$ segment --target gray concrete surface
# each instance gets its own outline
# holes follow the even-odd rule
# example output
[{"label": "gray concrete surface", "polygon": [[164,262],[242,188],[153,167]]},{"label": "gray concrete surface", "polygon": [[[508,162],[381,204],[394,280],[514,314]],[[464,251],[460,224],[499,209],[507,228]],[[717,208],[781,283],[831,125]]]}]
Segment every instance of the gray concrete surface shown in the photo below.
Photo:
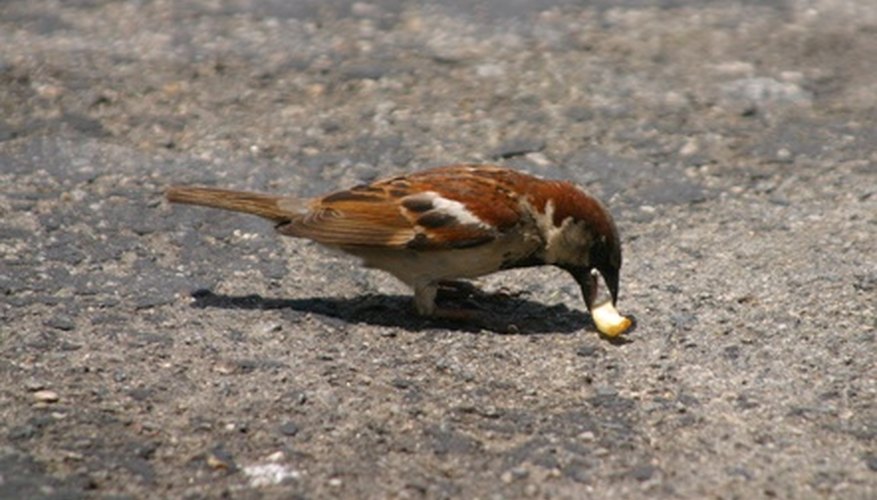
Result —
[{"label": "gray concrete surface", "polygon": [[[691,0],[414,2],[410,1],[7,1],[0,10],[0,497],[477,498],[877,498],[877,237],[877,3],[868,0],[704,1]],[[638,318],[638,328],[618,344],[597,337],[570,278],[548,269],[503,273],[476,282],[483,290],[512,294],[470,300],[519,324],[520,334],[422,320],[412,314],[408,292],[394,281],[303,241],[281,240],[260,219],[165,204],[160,193],[170,183],[195,183],[307,195],[381,176],[454,161],[493,161],[545,175],[576,180],[608,200],[622,231],[625,252],[620,309]]]}]

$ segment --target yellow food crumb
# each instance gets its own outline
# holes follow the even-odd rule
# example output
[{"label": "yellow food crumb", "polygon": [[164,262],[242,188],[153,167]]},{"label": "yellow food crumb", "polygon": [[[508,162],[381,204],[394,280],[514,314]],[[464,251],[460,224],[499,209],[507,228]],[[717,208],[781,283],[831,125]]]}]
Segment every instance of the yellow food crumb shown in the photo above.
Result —
[{"label": "yellow food crumb", "polygon": [[632,321],[628,318],[619,314],[610,301],[608,301],[594,307],[591,311],[592,319],[600,332],[609,337],[615,337],[625,332],[631,326]]}]

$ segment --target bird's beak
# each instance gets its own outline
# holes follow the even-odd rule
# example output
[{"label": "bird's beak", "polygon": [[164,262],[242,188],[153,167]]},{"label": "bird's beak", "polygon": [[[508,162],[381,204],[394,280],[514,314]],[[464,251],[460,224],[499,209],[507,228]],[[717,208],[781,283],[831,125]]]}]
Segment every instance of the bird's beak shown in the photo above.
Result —
[{"label": "bird's beak", "polygon": [[[599,294],[599,283],[597,273],[592,268],[584,267],[567,267],[566,269],[574,278],[580,286],[584,300],[589,311],[591,310]],[[608,267],[599,270],[600,274],[605,282],[612,300],[612,305],[615,306],[617,301],[619,289],[619,269]]]},{"label": "bird's beak", "polygon": [[600,270],[601,275],[602,275],[611,296],[613,306],[615,306],[617,301],[619,289],[619,268],[609,267]]},{"label": "bird's beak", "polygon": [[581,289],[583,298],[589,311],[590,311],[597,297],[598,285],[597,276],[593,274],[591,268],[585,267],[577,267],[575,268],[568,268],[566,269],[573,277],[579,285]]}]

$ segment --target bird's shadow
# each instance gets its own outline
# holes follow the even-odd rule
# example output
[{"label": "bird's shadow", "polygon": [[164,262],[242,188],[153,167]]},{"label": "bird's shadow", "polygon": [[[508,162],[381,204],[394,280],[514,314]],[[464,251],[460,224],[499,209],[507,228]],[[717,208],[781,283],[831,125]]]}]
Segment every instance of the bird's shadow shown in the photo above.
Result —
[{"label": "bird's shadow", "polygon": [[236,296],[216,294],[206,288],[191,293],[194,300],[192,307],[255,310],[280,310],[294,314],[309,313],[325,317],[337,319],[350,324],[364,324],[399,328],[410,331],[419,331],[438,328],[473,333],[487,331],[503,334],[568,334],[583,330],[597,331],[590,317],[585,311],[572,309],[562,304],[548,305],[517,296],[483,294],[475,298],[439,298],[439,304],[445,307],[454,307],[477,310],[482,313],[476,321],[456,321],[421,317],[414,312],[411,296],[372,294],[354,298],[320,297],[296,299],[268,298],[257,295]]}]

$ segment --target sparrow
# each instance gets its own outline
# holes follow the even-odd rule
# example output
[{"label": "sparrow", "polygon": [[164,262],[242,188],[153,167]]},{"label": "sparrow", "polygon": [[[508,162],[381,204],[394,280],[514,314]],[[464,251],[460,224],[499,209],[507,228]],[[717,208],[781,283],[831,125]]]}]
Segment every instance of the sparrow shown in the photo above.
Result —
[{"label": "sparrow", "polygon": [[598,289],[598,273],[604,278],[613,306],[617,303],[622,255],[618,231],[609,210],[599,200],[572,182],[545,179],[494,165],[459,164],[429,169],[377,181],[309,199],[203,187],[173,186],[166,190],[167,201],[222,209],[257,215],[273,222],[279,234],[308,239],[360,258],[364,266],[386,271],[413,289],[416,311],[423,315],[465,320],[467,313],[437,307],[435,299],[440,285],[448,281],[470,279],[503,270],[548,265],[567,271],[580,287],[586,307],[592,312]]}]

